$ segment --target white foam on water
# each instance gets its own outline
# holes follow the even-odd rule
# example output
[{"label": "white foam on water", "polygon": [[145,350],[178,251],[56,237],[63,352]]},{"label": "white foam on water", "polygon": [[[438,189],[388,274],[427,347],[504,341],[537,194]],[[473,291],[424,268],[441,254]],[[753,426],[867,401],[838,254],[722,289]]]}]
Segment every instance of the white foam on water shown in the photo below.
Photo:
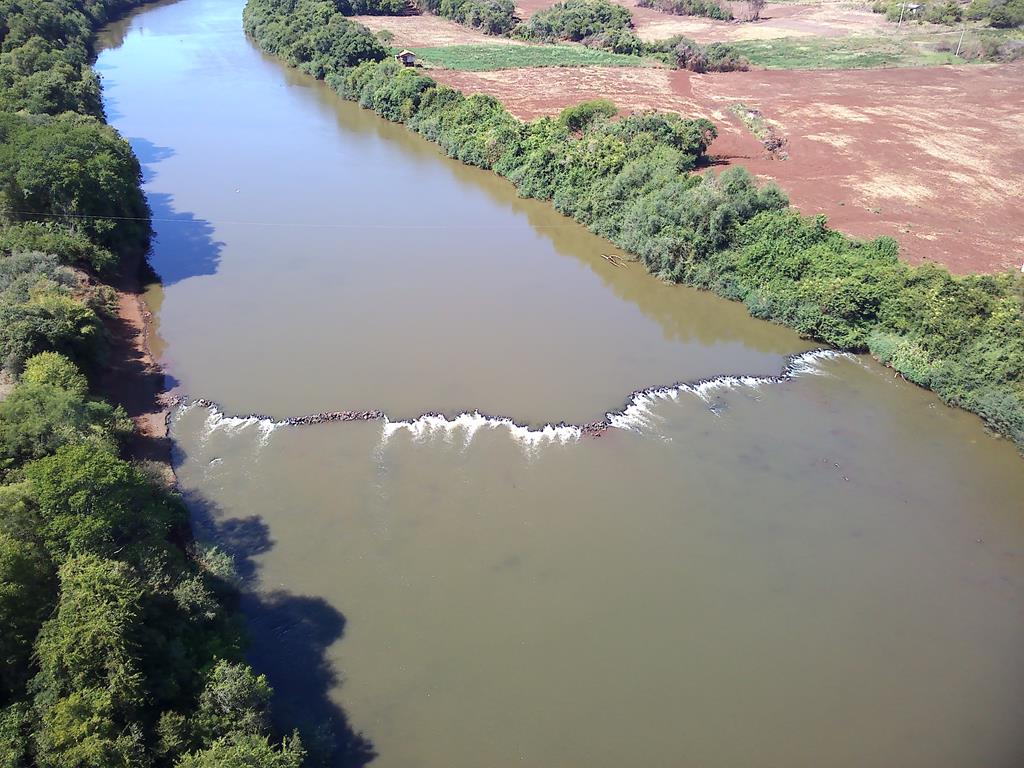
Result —
[{"label": "white foam on water", "polygon": [[794,378],[805,375],[830,375],[819,366],[822,361],[838,359],[857,359],[852,354],[835,350],[819,349],[806,352],[791,358],[784,374],[785,378]]},{"label": "white foam on water", "polygon": [[265,445],[274,431],[283,427],[305,426],[336,421],[359,421],[382,420],[381,447],[399,432],[406,432],[415,443],[440,438],[452,445],[460,438],[463,449],[467,449],[481,429],[503,429],[528,452],[547,444],[564,445],[578,441],[586,434],[598,434],[605,429],[617,429],[650,434],[655,422],[654,406],[665,401],[678,401],[682,393],[694,395],[707,404],[713,414],[721,415],[712,400],[717,393],[744,388],[755,390],[767,384],[776,384],[807,375],[828,375],[821,366],[822,362],[839,358],[853,359],[854,355],[829,349],[817,349],[791,356],[780,374],[773,376],[746,376],[724,375],[700,381],[655,387],[634,392],[621,410],[607,412],[603,421],[588,425],[550,424],[538,428],[520,424],[508,417],[488,416],[476,411],[465,411],[452,418],[436,413],[427,413],[412,419],[393,421],[380,411],[336,412],[279,420],[258,415],[228,416],[215,404],[203,399],[179,406],[179,413],[196,406],[208,409],[202,437],[203,442],[218,429],[232,434],[254,426],[258,430],[260,445]]},{"label": "white foam on water", "polygon": [[705,402],[710,402],[711,398],[718,392],[733,390],[743,387],[755,389],[766,383],[775,381],[774,379],[749,376],[724,376],[688,386],[687,391],[691,392]]},{"label": "white foam on water", "polygon": [[651,428],[653,415],[651,408],[657,401],[670,400],[677,401],[682,393],[695,395],[709,405],[709,410],[718,417],[720,411],[711,404],[716,393],[745,388],[756,390],[764,385],[781,383],[805,375],[829,375],[819,366],[822,361],[843,358],[849,359],[855,357],[848,353],[826,349],[817,349],[791,356],[781,374],[774,376],[744,376],[724,375],[692,383],[681,383],[666,387],[658,387],[635,392],[622,410],[607,413],[605,420],[608,427],[639,432],[647,431]]},{"label": "white foam on water", "polygon": [[636,392],[631,398],[625,408],[618,412],[607,412],[605,422],[612,428],[634,431],[642,431],[650,426],[650,407],[653,402],[653,398],[648,392]]},{"label": "white foam on water", "polygon": [[260,445],[266,445],[272,433],[277,429],[287,424],[283,421],[276,421],[266,417],[254,416],[247,416],[243,417],[227,415],[216,406],[211,404],[193,402],[180,405],[177,412],[181,414],[193,408],[206,408],[207,414],[200,439],[203,444],[217,431],[222,431],[233,434],[250,427],[257,427]]},{"label": "white foam on water", "polygon": [[485,416],[477,411],[461,413],[450,419],[440,414],[426,414],[414,419],[393,422],[385,417],[382,432],[382,443],[386,443],[390,438],[399,432],[407,432],[414,441],[421,442],[431,438],[442,437],[446,442],[453,443],[456,436],[461,436],[464,447],[468,447],[477,433],[483,429],[505,429],[511,438],[529,450],[546,443],[566,444],[579,439],[583,429],[572,425],[546,425],[540,429],[518,424],[509,418]]}]

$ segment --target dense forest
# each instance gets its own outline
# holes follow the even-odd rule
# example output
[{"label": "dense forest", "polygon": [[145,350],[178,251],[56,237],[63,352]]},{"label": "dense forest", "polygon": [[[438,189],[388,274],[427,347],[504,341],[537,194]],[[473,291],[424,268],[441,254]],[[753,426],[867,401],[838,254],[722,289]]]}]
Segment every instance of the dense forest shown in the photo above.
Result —
[{"label": "dense forest", "polygon": [[136,262],[150,242],[149,210],[140,188],[140,166],[129,145],[104,122],[98,77],[90,66],[93,30],[136,3],[119,0],[0,0],[0,356],[4,381],[0,404],[0,725],[0,768],[298,767],[305,755],[298,738],[273,736],[268,719],[269,685],[243,661],[244,640],[236,612],[237,584],[229,556],[193,543],[182,499],[124,455],[124,443],[134,426],[123,410],[95,396],[94,385],[109,350],[104,320],[114,311],[114,292],[103,280]]},{"label": "dense forest", "polygon": [[[493,170],[515,183],[521,195],[551,201],[556,208],[635,255],[658,277],[693,285],[745,303],[753,316],[789,325],[805,336],[856,352],[868,351],[911,381],[935,391],[944,401],[978,413],[992,429],[1024,445],[1024,277],[1014,274],[957,277],[934,265],[912,267],[898,260],[898,243],[887,236],[865,243],[832,230],[823,217],[805,218],[790,208],[784,194],[772,184],[758,185],[742,167],[716,174],[702,169],[716,128],[709,122],[653,112],[611,120],[606,103],[569,108],[559,119],[542,118],[527,124],[511,116],[497,100],[483,95],[466,96],[419,73],[376,56],[356,67],[336,67],[323,75],[340,94],[392,121],[403,122],[464,163]],[[309,69],[302,38],[313,34],[294,25],[290,0],[248,0],[247,28],[262,45],[261,29],[274,29],[275,39],[289,38],[289,61]]]}]

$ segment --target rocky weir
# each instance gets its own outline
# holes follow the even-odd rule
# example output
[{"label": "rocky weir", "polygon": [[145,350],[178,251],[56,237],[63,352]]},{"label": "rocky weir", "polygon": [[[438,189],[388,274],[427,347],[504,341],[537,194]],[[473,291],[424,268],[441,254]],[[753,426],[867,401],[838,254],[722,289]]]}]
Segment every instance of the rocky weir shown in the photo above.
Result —
[{"label": "rocky weir", "polygon": [[384,422],[384,440],[402,430],[417,438],[433,432],[466,431],[467,441],[481,428],[506,428],[513,437],[528,445],[546,442],[568,442],[584,438],[599,438],[612,429],[637,430],[645,424],[651,406],[659,400],[676,399],[683,394],[691,394],[705,401],[715,412],[714,395],[718,391],[740,388],[755,388],[766,385],[784,383],[800,376],[823,374],[820,362],[838,358],[853,358],[851,354],[827,348],[821,348],[789,356],[780,374],[769,376],[745,376],[725,375],[634,390],[620,408],[607,412],[603,419],[580,423],[562,422],[533,426],[502,415],[466,410],[451,416],[438,412],[426,412],[407,419],[393,418],[381,410],[338,410],[281,418],[259,413],[231,415],[218,403],[210,399],[179,396],[175,401],[176,409],[202,408],[209,411],[209,429],[256,426],[268,434],[277,428],[310,426],[342,422]]}]

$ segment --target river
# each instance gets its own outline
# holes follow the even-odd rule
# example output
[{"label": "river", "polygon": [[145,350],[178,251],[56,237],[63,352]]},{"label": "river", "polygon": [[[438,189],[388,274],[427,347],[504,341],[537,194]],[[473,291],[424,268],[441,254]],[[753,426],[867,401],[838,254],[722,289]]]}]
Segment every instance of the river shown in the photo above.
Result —
[{"label": "river", "polygon": [[[749,318],[741,305],[653,279],[637,265],[617,266],[601,256],[617,250],[538,202],[521,200],[505,180],[449,160],[421,138],[335,97],[329,89],[261,54],[241,33],[241,0],[183,0],[148,7],[103,32],[99,61],[109,118],[141,156],[157,234],[152,261],[162,283],[149,288],[158,351],[177,392],[211,401],[177,410],[172,425],[177,473],[200,534],[238,557],[255,664],[274,683],[279,720],[304,725],[315,750],[334,749],[334,764],[408,768],[690,766],[706,768],[956,768],[1024,765],[1024,466],[1012,445],[865,358],[808,353],[814,346],[786,329]],[[341,410],[382,412],[372,420],[295,426],[295,417]],[[600,437],[579,428],[598,421]]]}]

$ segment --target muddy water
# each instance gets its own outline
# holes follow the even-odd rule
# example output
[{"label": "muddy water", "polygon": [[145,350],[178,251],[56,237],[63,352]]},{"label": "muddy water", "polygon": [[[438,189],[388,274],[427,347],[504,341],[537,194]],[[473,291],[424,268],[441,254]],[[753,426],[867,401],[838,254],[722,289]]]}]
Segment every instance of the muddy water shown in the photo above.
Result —
[{"label": "muddy water", "polygon": [[616,249],[560,216],[545,203],[518,200],[511,185],[492,174],[445,160],[430,143],[337,97],[326,87],[259,54],[239,32],[239,1],[192,0],[144,12],[131,21],[120,46],[103,54],[99,63],[115,125],[131,140],[144,163],[159,237],[154,263],[164,282],[159,321],[170,368],[186,393],[213,399],[232,412],[259,411],[277,416],[336,409],[381,409],[404,418],[428,408],[448,412],[472,408],[528,421],[589,420],[636,388],[727,373],[774,373],[787,353],[808,348],[789,331],[747,321],[744,309],[692,291],[682,307],[678,290],[651,280],[639,266],[615,267],[600,256]]},{"label": "muddy water", "polygon": [[[110,29],[100,61],[112,120],[143,157],[159,238],[153,259],[164,285],[150,292],[168,370],[184,393],[218,402],[221,411],[192,405],[175,416],[178,471],[201,533],[237,555],[245,581],[255,663],[272,677],[281,719],[310,725],[310,740],[359,765],[359,730],[378,754],[374,766],[508,766],[907,767],[1015,766],[1024,762],[1024,467],[1013,448],[984,434],[977,421],[858,358],[797,357],[787,381],[769,380],[809,346],[784,329],[753,321],[737,305],[655,281],[633,266],[617,268],[600,257],[613,249],[490,175],[449,162],[418,138],[334,98],[328,90],[260,55],[240,34],[239,0],[185,0],[153,7]],[[366,422],[287,427],[274,420],[338,409],[380,409],[387,417]],[[741,373],[747,377],[660,392],[625,404],[632,390]],[[613,425],[598,439],[542,424],[597,420]],[[515,421],[415,417],[478,411]],[[256,411],[267,420],[231,417]]]}]

